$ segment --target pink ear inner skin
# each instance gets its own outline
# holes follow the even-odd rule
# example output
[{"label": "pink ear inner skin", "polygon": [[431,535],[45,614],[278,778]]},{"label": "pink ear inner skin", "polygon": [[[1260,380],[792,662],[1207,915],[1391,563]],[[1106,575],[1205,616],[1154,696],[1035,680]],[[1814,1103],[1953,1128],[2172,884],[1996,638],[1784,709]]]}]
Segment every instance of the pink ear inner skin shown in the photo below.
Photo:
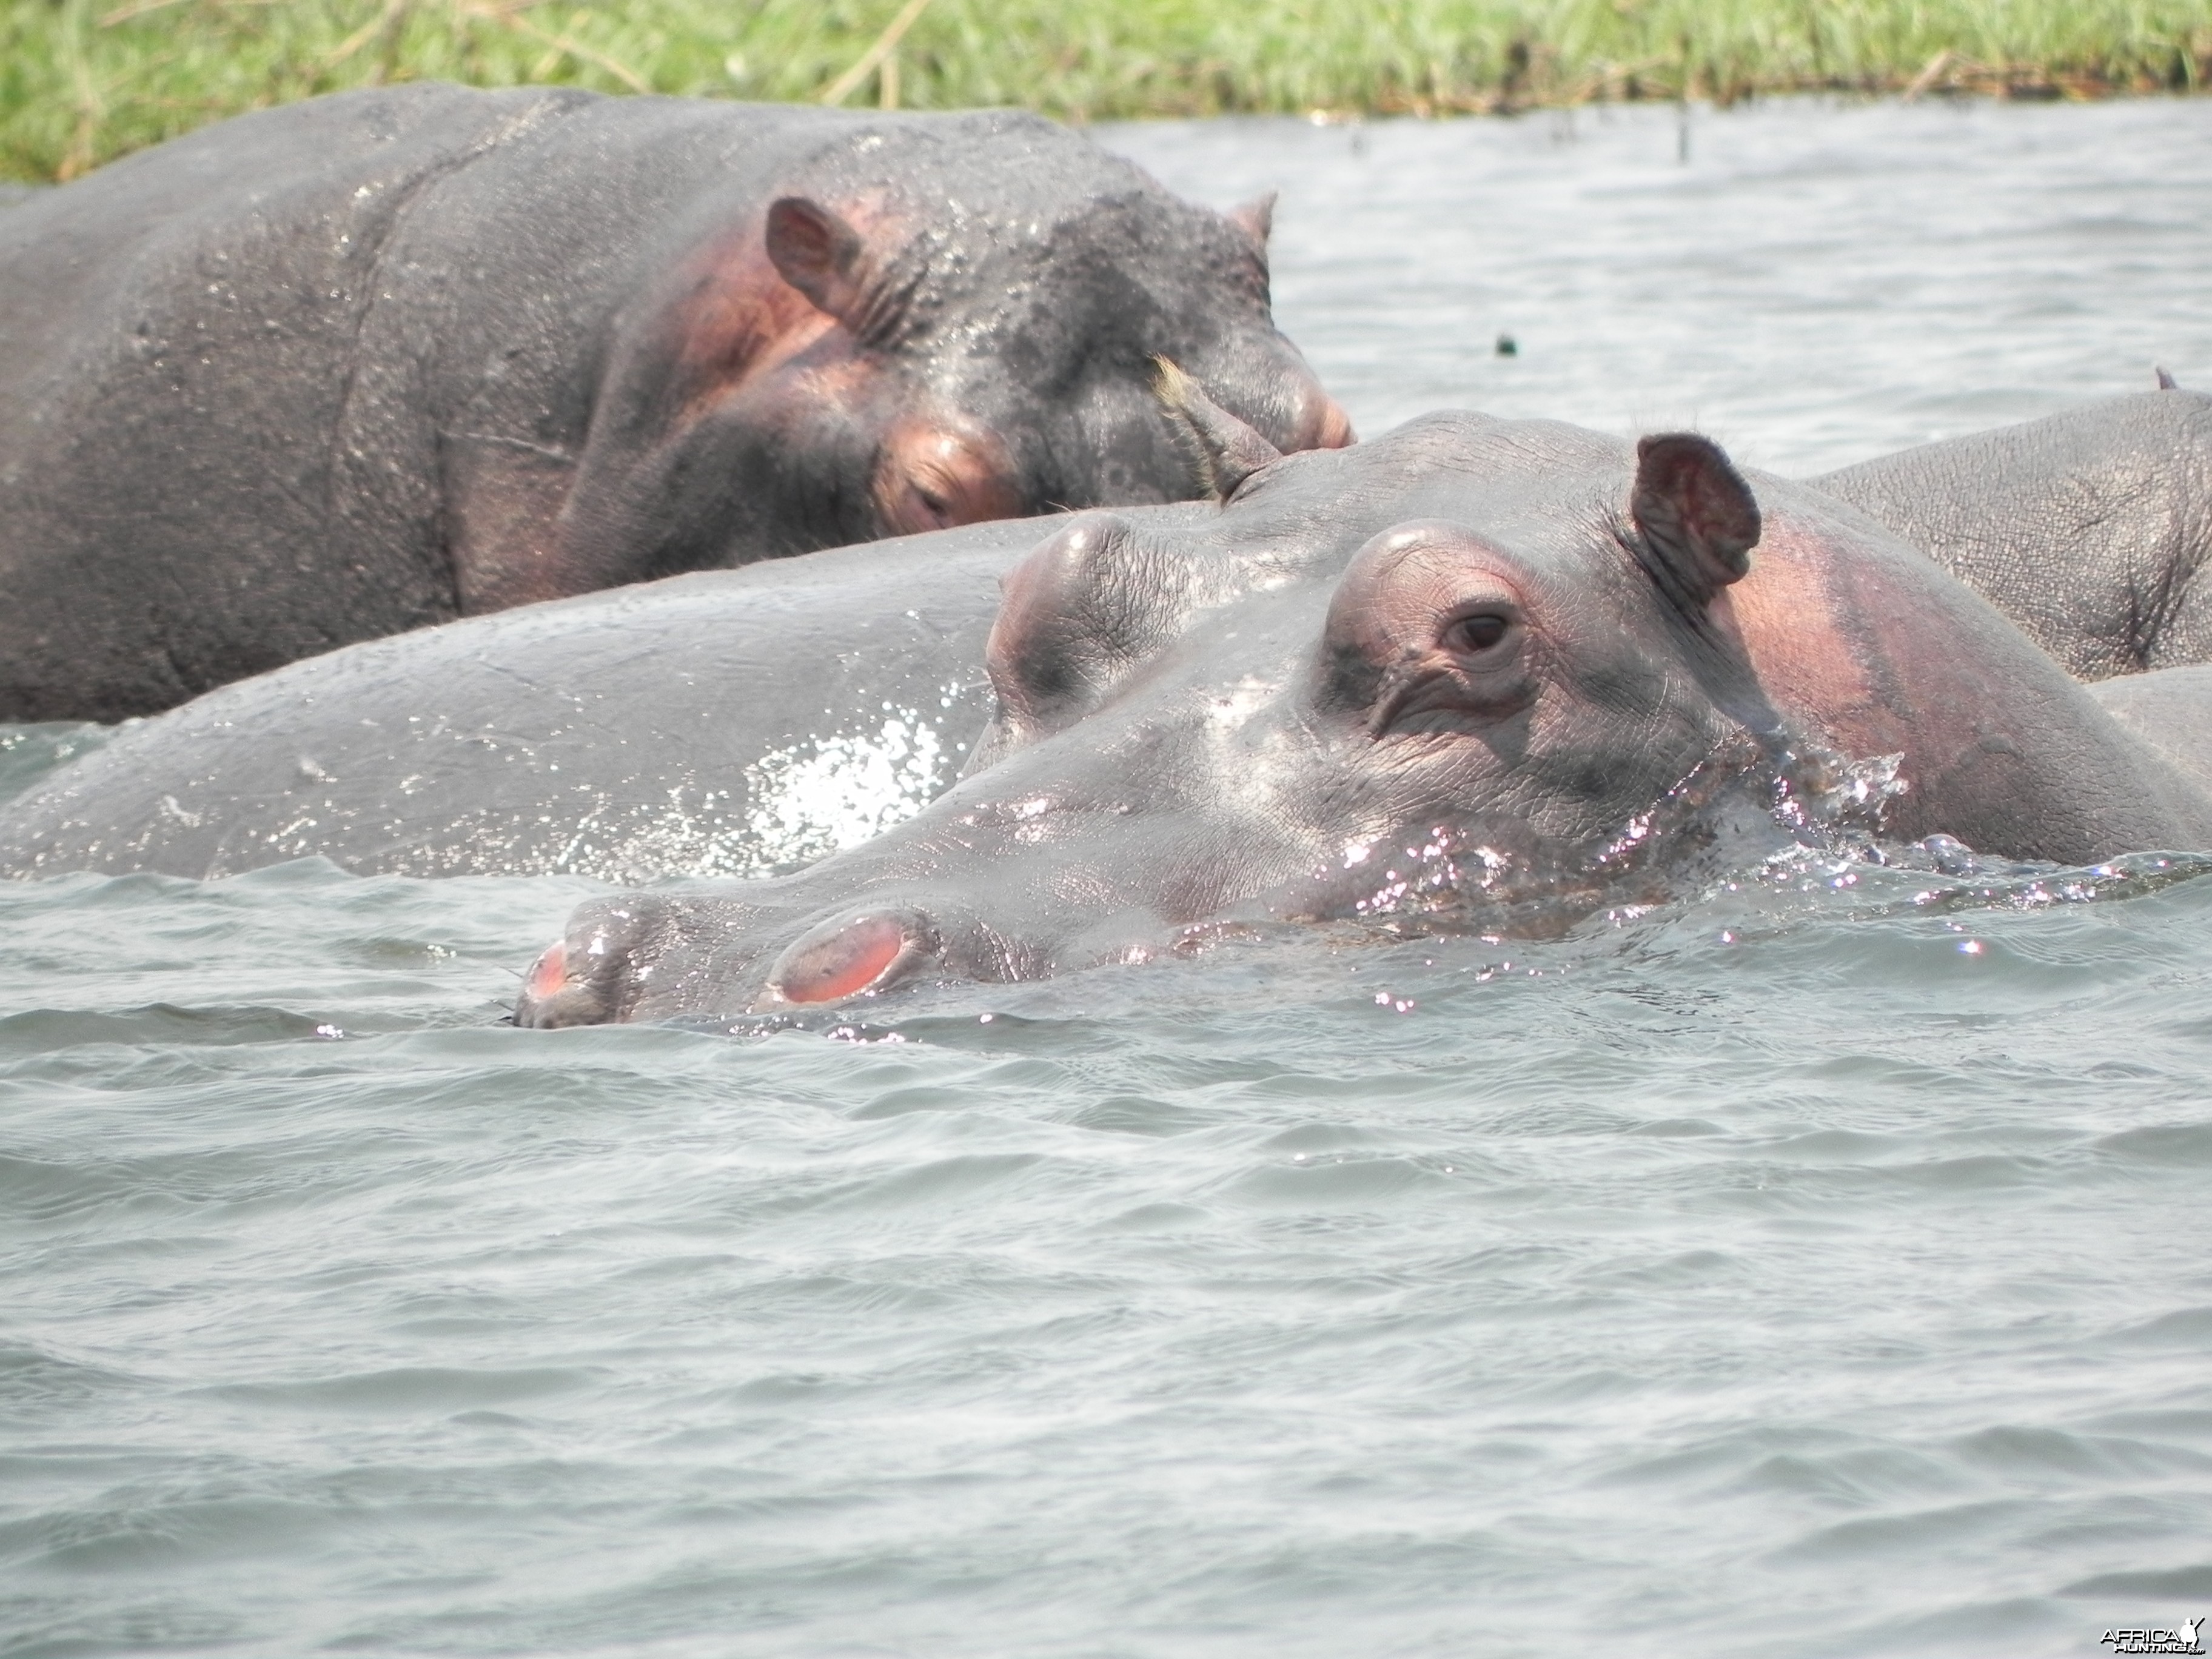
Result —
[{"label": "pink ear inner skin", "polygon": [[556,940],[541,954],[527,975],[525,987],[530,997],[541,1000],[551,998],[564,988],[567,977],[564,944]]},{"label": "pink ear inner skin", "polygon": [[906,947],[904,931],[896,921],[885,916],[860,917],[834,936],[808,948],[781,965],[774,987],[787,1001],[803,1004],[832,1001],[868,989],[895,963]]}]

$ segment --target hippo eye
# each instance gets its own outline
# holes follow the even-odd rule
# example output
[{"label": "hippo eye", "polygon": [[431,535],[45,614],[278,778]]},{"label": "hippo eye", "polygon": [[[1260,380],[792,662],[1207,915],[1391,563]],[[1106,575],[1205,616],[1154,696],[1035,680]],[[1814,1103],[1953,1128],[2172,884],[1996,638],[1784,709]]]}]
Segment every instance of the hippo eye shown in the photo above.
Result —
[{"label": "hippo eye", "polygon": [[1478,655],[1496,648],[1505,638],[1511,628],[1511,617],[1488,611],[1455,618],[1445,626],[1440,642],[1445,649],[1459,655]]},{"label": "hippo eye", "polygon": [[919,516],[929,528],[946,528],[957,522],[950,500],[945,495],[923,485],[909,482],[908,488],[909,495],[919,508]]}]

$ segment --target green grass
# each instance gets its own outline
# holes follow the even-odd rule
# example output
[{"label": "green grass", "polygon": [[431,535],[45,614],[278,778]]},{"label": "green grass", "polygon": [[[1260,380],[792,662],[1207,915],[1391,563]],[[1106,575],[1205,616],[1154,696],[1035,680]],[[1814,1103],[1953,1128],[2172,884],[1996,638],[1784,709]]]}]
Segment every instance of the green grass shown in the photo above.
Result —
[{"label": "green grass", "polygon": [[1241,111],[1438,112],[1684,94],[1728,102],[1753,93],[1809,88],[1954,88],[2045,97],[2201,88],[2212,76],[2212,0],[928,0],[878,68],[852,72],[912,0],[0,0],[0,177],[65,179],[121,153],[251,108],[374,82],[440,77],[493,86],[538,81],[705,96],[814,101],[844,80],[847,100],[933,107],[1020,103],[1067,119]]}]

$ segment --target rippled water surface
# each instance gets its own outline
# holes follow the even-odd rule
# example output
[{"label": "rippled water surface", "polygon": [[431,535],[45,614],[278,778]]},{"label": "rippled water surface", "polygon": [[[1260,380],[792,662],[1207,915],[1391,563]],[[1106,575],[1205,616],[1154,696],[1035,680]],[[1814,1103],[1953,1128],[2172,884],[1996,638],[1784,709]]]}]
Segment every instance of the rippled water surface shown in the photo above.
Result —
[{"label": "rippled water surface", "polygon": [[1274,270],[1278,319],[1368,433],[1441,406],[1565,419],[1614,432],[1692,424],[1720,438],[1741,460],[1786,474],[1818,472],[1915,443],[2050,413],[2087,398],[2151,389],[2154,363],[2199,390],[2212,382],[2212,106],[2160,100],[2084,107],[1948,102],[1830,106],[1793,101],[1690,115],[1686,137],[1671,110],[1640,107],[1537,113],[1510,121],[1394,122],[1322,128],[1293,121],[1172,124],[1112,130],[1106,137],[1186,194],[1222,204],[1279,188]]},{"label": "rippled water surface", "polygon": [[[860,1023],[743,1037],[677,1028],[516,1032],[495,1023],[522,966],[589,882],[357,879],[309,861],[219,883],[66,877],[0,891],[0,1653],[854,1655],[2093,1655],[2104,1632],[2212,1613],[2212,865],[2143,858],[2107,872],[1950,878],[1803,859],[1686,902],[1530,945],[1323,934],[1226,945],[1187,963],[883,999]],[[2212,103],[2077,108],[1770,106],[1692,116],[1686,165],[1669,111],[1327,130],[1287,121],[1115,130],[1106,138],[1215,202],[1279,184],[1279,310],[1367,430],[1444,402],[1626,427],[1697,417],[1755,462],[1801,471],[2149,383],[2152,361],[2212,385]],[[0,730],[0,791],[18,787],[96,732]]]}]

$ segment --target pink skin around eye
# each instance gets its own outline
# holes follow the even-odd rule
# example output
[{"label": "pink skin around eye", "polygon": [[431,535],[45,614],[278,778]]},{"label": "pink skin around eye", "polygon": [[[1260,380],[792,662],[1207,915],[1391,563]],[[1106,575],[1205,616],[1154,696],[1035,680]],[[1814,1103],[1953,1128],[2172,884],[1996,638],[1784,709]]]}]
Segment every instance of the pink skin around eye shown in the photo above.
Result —
[{"label": "pink skin around eye", "polygon": [[994,439],[981,432],[962,432],[920,422],[905,422],[890,435],[874,488],[879,516],[891,533],[911,533],[1020,515],[1028,509],[1011,478],[1011,464]]}]

